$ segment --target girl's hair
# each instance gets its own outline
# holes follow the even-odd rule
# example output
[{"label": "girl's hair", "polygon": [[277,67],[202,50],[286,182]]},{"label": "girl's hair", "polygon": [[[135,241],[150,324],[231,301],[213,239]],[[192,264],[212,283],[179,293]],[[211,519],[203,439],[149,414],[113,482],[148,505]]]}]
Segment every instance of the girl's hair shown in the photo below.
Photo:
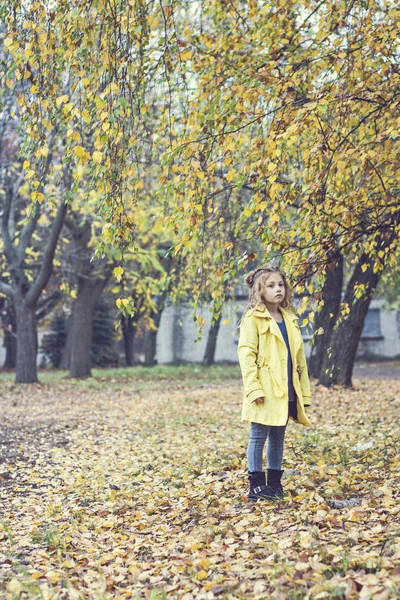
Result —
[{"label": "girl's hair", "polygon": [[258,306],[259,304],[263,304],[262,293],[264,289],[265,283],[272,273],[281,275],[285,288],[285,297],[281,304],[282,308],[289,308],[292,304],[293,293],[291,288],[288,283],[286,276],[280,268],[269,264],[266,265],[248,273],[245,278],[245,282],[249,288],[248,293],[248,300],[244,312],[251,310]]}]

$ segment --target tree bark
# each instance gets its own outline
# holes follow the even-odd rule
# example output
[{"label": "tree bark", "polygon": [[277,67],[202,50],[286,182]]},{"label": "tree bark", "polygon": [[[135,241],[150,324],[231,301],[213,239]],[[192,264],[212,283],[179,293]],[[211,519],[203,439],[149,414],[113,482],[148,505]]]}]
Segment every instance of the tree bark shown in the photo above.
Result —
[{"label": "tree bark", "polygon": [[37,381],[37,369],[36,362],[38,349],[36,311],[38,300],[52,273],[53,261],[57,244],[63,225],[67,208],[66,204],[62,200],[51,228],[43,254],[42,264],[35,280],[30,284],[24,271],[22,260],[18,262],[18,267],[11,263],[10,268],[14,287],[17,291],[13,293],[15,303],[17,326],[17,342],[16,383],[29,383]]},{"label": "tree bark", "polygon": [[70,331],[71,331],[72,318],[72,314],[68,317],[67,324],[67,333],[64,346],[62,350],[61,356],[60,363],[58,368],[62,370],[69,370],[70,366],[71,350],[71,341],[72,339]]},{"label": "tree bark", "polygon": [[135,365],[134,352],[134,342],[136,330],[136,324],[134,320],[131,316],[122,315],[121,320],[121,324],[123,336],[125,357],[125,363],[127,367],[133,366]]},{"label": "tree bark", "polygon": [[61,362],[61,368],[69,370],[70,378],[86,378],[91,376],[91,358],[93,323],[93,313],[94,307],[109,279],[114,265],[106,260],[92,260],[92,252],[90,245],[92,234],[92,223],[89,217],[82,220],[81,216],[71,211],[66,221],[66,225],[72,233],[72,260],[74,271],[75,282],[77,286],[77,295],[74,301]]},{"label": "tree bark", "polygon": [[16,372],[15,383],[34,383],[38,381],[37,372],[37,352],[38,348],[37,333],[36,310],[36,304],[28,304],[20,299],[16,299],[15,303],[17,327],[17,349]]},{"label": "tree bark", "polygon": [[103,277],[89,278],[82,280],[80,284],[77,296],[73,304],[72,311],[68,328],[66,341],[60,365],[60,369],[69,369],[69,376],[72,378],[86,378],[91,377],[91,358],[93,323],[93,313],[94,307],[109,279],[111,272],[111,268],[106,268]]},{"label": "tree bark", "polygon": [[145,337],[144,344],[144,350],[145,360],[144,365],[149,367],[156,365],[156,359],[157,337],[159,327],[161,319],[162,311],[166,302],[164,298],[163,305],[159,311],[155,312],[151,315],[154,325],[156,329],[151,328],[147,330]]},{"label": "tree bark", "polygon": [[12,300],[8,298],[3,298],[1,301],[1,316],[0,321],[2,325],[4,337],[3,344],[6,354],[3,368],[8,369],[16,369],[16,318],[14,305]]},{"label": "tree bark", "polygon": [[91,357],[93,310],[94,304],[98,296],[94,297],[88,284],[78,295],[74,303],[71,322],[71,326],[67,336],[70,335],[70,342],[68,345],[70,352],[69,369],[71,378],[84,378],[91,377]]},{"label": "tree bark", "polygon": [[203,365],[210,366],[214,364],[217,339],[220,326],[221,318],[221,313],[219,313],[218,317],[214,320],[210,327],[208,334],[206,347],[204,356],[203,361]]},{"label": "tree bark", "polygon": [[320,376],[322,365],[325,359],[330,343],[333,329],[339,314],[343,284],[343,256],[340,255],[336,262],[327,265],[326,276],[322,291],[322,297],[324,301],[324,305],[316,317],[314,328],[315,331],[322,329],[324,333],[315,335],[308,366],[309,375],[318,379]]},{"label": "tree bark", "polygon": [[[363,254],[357,264],[347,287],[344,299],[344,304],[349,306],[350,312],[340,323],[334,331],[331,337],[331,346],[325,356],[321,369],[318,383],[327,387],[336,384],[348,386],[352,386],[352,375],[356,354],[364,323],[371,301],[373,294],[377,287],[382,271],[373,272],[375,264],[367,254]],[[356,291],[359,285],[365,286],[362,296],[356,299]]]},{"label": "tree bark", "polygon": [[16,367],[17,346],[17,342],[15,328],[11,331],[6,330],[4,333],[4,345],[6,354],[4,363],[3,368],[8,369],[15,369]]}]

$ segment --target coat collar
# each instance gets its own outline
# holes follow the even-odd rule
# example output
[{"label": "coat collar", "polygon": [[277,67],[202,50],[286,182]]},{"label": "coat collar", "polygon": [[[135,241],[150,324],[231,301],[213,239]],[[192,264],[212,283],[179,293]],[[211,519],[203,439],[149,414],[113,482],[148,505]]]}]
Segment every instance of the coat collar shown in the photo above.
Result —
[{"label": "coat collar", "polygon": [[[252,314],[257,317],[261,317],[269,319],[273,319],[269,311],[265,305],[260,304],[251,311],[251,315]],[[284,308],[280,307],[280,310],[285,320],[289,320],[294,321],[300,318],[292,312]]]}]

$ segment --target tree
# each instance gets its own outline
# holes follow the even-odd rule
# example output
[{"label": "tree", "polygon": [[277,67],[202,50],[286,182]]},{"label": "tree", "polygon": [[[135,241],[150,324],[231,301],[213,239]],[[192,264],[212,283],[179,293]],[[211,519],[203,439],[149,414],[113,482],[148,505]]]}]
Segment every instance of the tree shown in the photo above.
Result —
[{"label": "tree", "polygon": [[[210,289],[206,289],[205,261],[212,265],[213,253],[199,253],[198,241],[205,230],[211,242],[217,238],[205,224],[208,211],[214,211],[214,196],[218,177],[224,192],[250,186],[251,194],[235,216],[234,233],[240,242],[233,241],[220,274],[213,281],[211,294],[218,291],[220,307],[225,279],[233,280],[261,245],[260,259],[280,255],[300,294],[319,292],[336,252],[355,264],[368,254],[372,270],[397,269],[395,258],[398,236],[397,134],[399,74],[397,41],[399,10],[391,0],[367,0],[362,3],[332,0],[290,0],[273,4],[204,0],[198,13],[186,2],[166,3],[160,11],[156,2],[134,4],[118,0],[111,11],[107,3],[81,1],[79,12],[67,3],[57,2],[50,4],[10,2],[3,9],[8,30],[4,45],[14,61],[14,71],[6,81],[23,80],[25,89],[19,100],[23,113],[24,149],[34,184],[40,185],[37,151],[49,147],[45,139],[55,120],[66,127],[62,167],[73,164],[74,182],[87,177],[88,188],[99,192],[99,211],[109,223],[104,242],[124,248],[131,243],[133,232],[130,208],[146,195],[143,173],[147,168],[146,147],[159,156],[159,197],[166,206],[166,220],[180,239],[174,242],[174,251],[191,257],[201,284],[194,293],[195,308]],[[395,232],[384,251],[379,245],[389,228]],[[150,135],[146,127],[155,103],[157,107]],[[90,136],[81,135],[89,126]],[[355,311],[361,320],[364,311]],[[373,277],[365,291],[374,285]]]},{"label": "tree", "polygon": [[[366,252],[358,260],[346,289],[345,295],[343,300],[344,314],[331,334],[330,347],[324,357],[319,376],[319,381],[322,385],[341,384],[349,386],[352,382],[352,375],[357,349],[364,323],[372,298],[382,274],[382,269],[376,269],[376,263],[371,261],[371,256]],[[386,248],[390,247],[395,234],[393,229],[381,234],[379,241],[378,251],[385,252]]]},{"label": "tree", "polygon": [[327,355],[330,346],[333,329],[339,317],[342,297],[344,272],[344,263],[343,258],[339,253],[335,262],[333,257],[330,258],[330,262],[327,266],[323,286],[320,295],[323,303],[315,318],[314,327],[316,334],[314,337],[311,353],[308,363],[308,368],[310,376],[318,379],[320,377],[323,363],[328,360]]},{"label": "tree", "polygon": [[[27,197],[27,185],[23,173],[23,166],[16,156],[16,149],[19,140],[11,122],[7,118],[7,124],[2,128],[1,151],[2,168],[1,173],[1,187],[4,192],[2,196],[2,239],[4,256],[9,274],[9,282],[0,281],[0,291],[11,299],[15,310],[16,348],[16,382],[28,383],[37,381],[36,359],[37,355],[37,303],[50,278],[55,250],[66,213],[65,193],[69,190],[69,182],[67,174],[63,179],[57,206],[55,210],[46,210],[50,226],[46,231],[47,235],[46,239],[35,240],[35,232],[40,226],[40,220],[43,215],[42,201],[49,172],[52,152],[48,153],[39,173],[34,199],[30,206],[30,214],[27,219],[24,214],[29,204]],[[13,138],[15,145],[6,142]]]},{"label": "tree", "polygon": [[[195,81],[188,111],[187,128],[175,142],[164,172],[166,185],[184,207],[188,224],[184,235],[193,236],[202,229],[212,180],[217,172],[224,173],[225,181],[238,189],[251,180],[254,192],[241,213],[259,223],[258,228],[249,231],[239,217],[237,223],[247,241],[249,255],[258,241],[263,245],[262,259],[280,254],[284,266],[296,283],[296,292],[312,296],[323,287],[340,256],[372,274],[362,278],[357,267],[345,300],[357,323],[356,330],[350,319],[341,319],[346,304],[337,309],[337,296],[330,310],[342,321],[329,323],[326,329],[361,331],[365,310],[357,309],[360,293],[368,302],[384,267],[397,269],[395,257],[399,230],[396,156],[399,142],[394,132],[398,111],[398,50],[394,43],[399,13],[390,1],[358,3],[338,2],[291,2],[260,7],[257,2],[236,6],[211,0],[204,3],[197,34],[185,37],[183,46],[190,57],[187,63]],[[333,352],[324,371],[344,373],[342,361],[350,359]],[[233,273],[248,264],[236,249],[236,259],[231,261]],[[318,309],[322,309],[324,300],[319,293]],[[327,383],[335,383],[335,375]]]},{"label": "tree", "polygon": [[110,278],[115,264],[109,257],[98,258],[93,260],[92,240],[93,220],[90,216],[82,219],[82,216],[71,211],[67,221],[71,236],[72,286],[76,286],[71,312],[71,318],[68,328],[66,341],[60,365],[64,369],[69,369],[71,378],[83,378],[91,376],[91,356],[93,328],[93,320],[94,308]]}]

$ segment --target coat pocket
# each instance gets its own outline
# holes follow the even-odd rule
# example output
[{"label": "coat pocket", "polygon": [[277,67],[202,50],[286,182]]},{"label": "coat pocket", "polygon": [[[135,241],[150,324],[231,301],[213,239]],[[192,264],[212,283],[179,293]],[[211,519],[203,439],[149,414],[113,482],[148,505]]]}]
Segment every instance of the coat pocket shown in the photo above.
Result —
[{"label": "coat pocket", "polygon": [[[266,358],[264,358],[257,362],[257,364],[259,371],[259,378],[264,388],[268,384],[272,392],[275,397],[279,398],[284,397],[285,393],[280,384],[278,380],[270,366]],[[267,391],[269,390],[264,390],[268,396]]]}]

